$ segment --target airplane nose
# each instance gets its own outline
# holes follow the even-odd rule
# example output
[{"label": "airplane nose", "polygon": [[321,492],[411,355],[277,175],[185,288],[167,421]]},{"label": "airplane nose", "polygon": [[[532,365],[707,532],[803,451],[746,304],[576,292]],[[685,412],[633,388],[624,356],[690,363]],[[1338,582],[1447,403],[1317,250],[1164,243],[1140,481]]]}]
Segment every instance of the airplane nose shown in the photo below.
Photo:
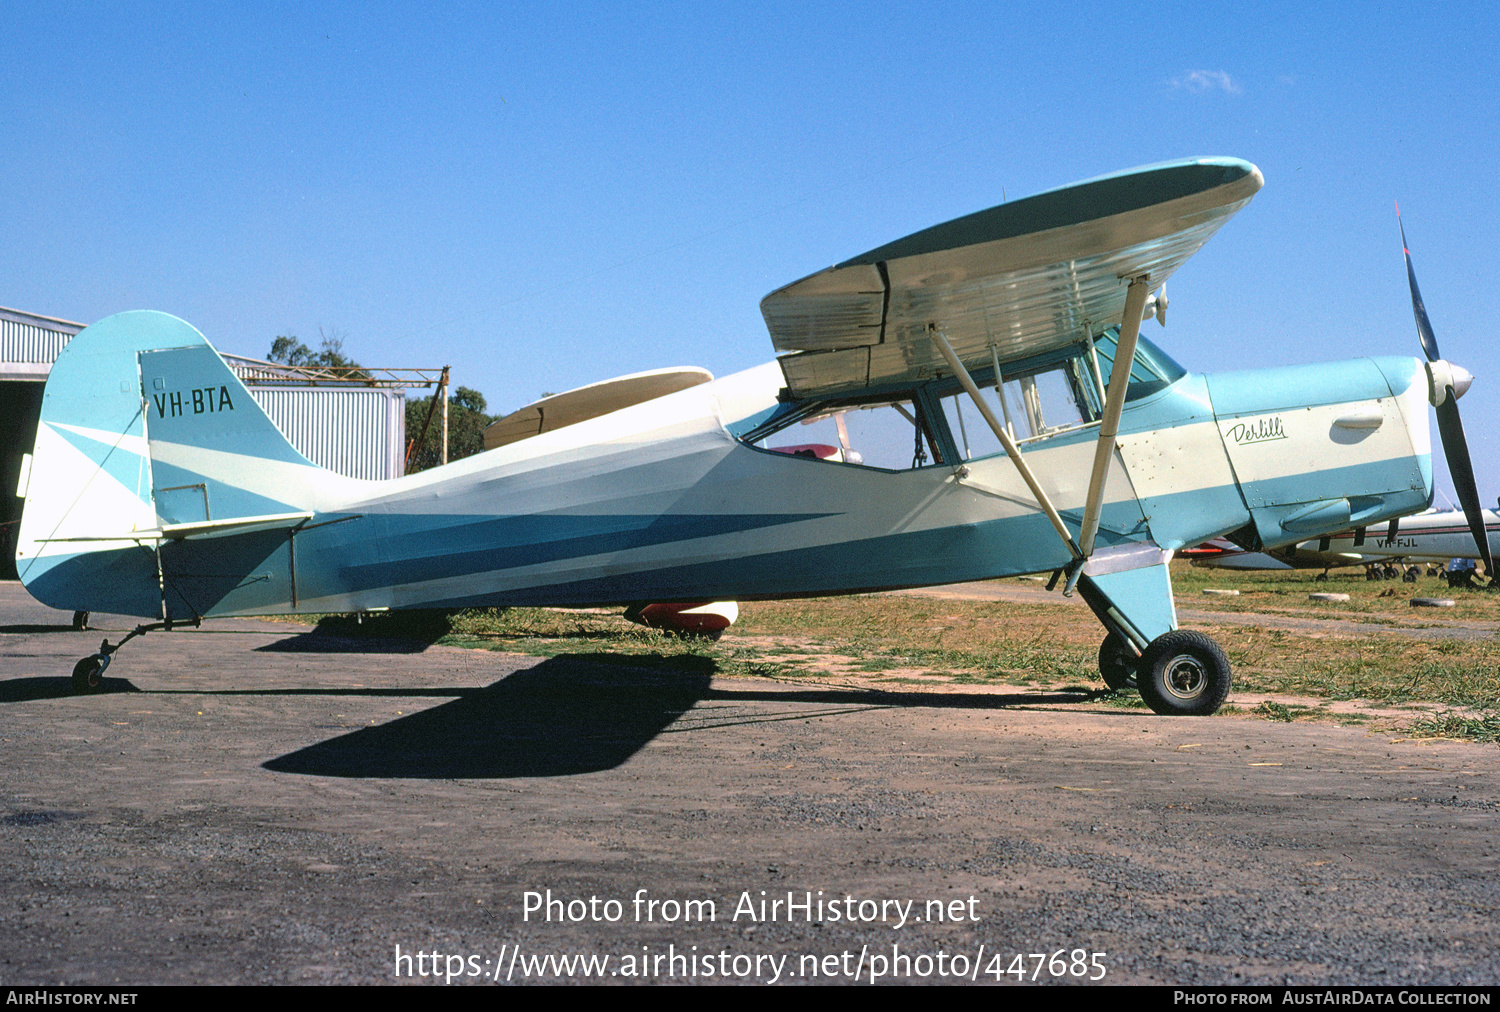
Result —
[{"label": "airplane nose", "polygon": [[1454,399],[1460,398],[1467,392],[1473,381],[1473,375],[1462,367],[1441,359],[1436,359],[1426,364],[1429,381],[1429,400],[1434,407],[1441,405],[1448,398],[1448,388],[1452,388]]}]

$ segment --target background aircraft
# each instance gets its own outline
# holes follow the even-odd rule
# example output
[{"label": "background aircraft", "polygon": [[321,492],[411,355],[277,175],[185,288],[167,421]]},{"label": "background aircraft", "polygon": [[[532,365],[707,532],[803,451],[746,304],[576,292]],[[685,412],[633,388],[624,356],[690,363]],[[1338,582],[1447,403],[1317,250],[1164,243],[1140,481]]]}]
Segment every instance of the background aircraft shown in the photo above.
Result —
[{"label": "background aircraft", "polygon": [[[1211,714],[1230,690],[1230,664],[1209,636],[1178,628],[1167,564],[1174,550],[1228,533],[1262,548],[1290,544],[1316,531],[1380,523],[1428,506],[1432,493],[1427,401],[1435,402],[1450,464],[1472,482],[1455,406],[1455,373],[1424,329],[1428,362],[1400,356],[1195,376],[1138,334],[1144,317],[1165,318],[1164,281],[1261,188],[1260,171],[1238,159],[1192,159],[1123,172],[993,207],[889,243],[770,293],[760,305],[779,360],[726,377],[652,395],[656,380],[634,383],[643,396],[567,397],[568,424],[549,429],[546,410],[515,420],[516,439],[448,465],[384,483],[343,478],[314,466],[288,445],[198,331],[163,312],[118,313],[84,330],[60,355],[49,377],[35,449],[26,468],[16,566],[30,593],[51,606],[154,618],[127,637],[221,615],[500,605],[668,604],[848,593],[1048,571],[1067,594],[1077,589],[1106,630],[1100,672],[1113,687],[1136,681],[1144,701],[1160,714]],[[78,691],[94,690],[120,644],[104,644],[74,668]]]},{"label": "background aircraft", "polygon": [[[1400,574],[1411,583],[1424,565],[1430,567],[1456,559],[1477,560],[1481,558],[1464,512],[1427,510],[1375,530],[1363,529],[1342,531],[1266,552],[1250,552],[1222,538],[1180,553],[1196,566],[1250,570],[1323,569],[1322,579],[1333,568],[1364,565],[1374,578],[1393,578]],[[1500,515],[1486,509],[1482,514],[1491,557],[1500,549]]]}]

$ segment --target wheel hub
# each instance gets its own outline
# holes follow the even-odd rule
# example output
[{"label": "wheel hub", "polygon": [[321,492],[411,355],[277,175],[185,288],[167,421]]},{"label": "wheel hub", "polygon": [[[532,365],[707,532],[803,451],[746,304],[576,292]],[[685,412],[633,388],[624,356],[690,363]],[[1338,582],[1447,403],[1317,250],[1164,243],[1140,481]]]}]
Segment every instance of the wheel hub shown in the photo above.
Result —
[{"label": "wheel hub", "polygon": [[1183,654],[1172,658],[1167,664],[1165,672],[1164,687],[1172,696],[1184,700],[1193,700],[1202,694],[1207,686],[1209,678],[1208,673],[1201,661],[1189,654]]}]

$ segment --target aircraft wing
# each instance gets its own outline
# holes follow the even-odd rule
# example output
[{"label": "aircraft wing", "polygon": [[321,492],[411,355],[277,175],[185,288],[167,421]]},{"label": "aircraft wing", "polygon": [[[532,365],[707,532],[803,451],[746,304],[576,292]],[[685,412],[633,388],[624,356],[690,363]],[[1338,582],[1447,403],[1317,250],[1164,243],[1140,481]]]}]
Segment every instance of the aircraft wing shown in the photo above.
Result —
[{"label": "aircraft wing", "polygon": [[1154,290],[1260,189],[1264,179],[1255,165],[1235,159],[1207,158],[1164,163],[1098,178],[1001,205],[917,232],[776,290],[762,300],[761,309],[792,394],[805,397],[928,378],[948,370],[925,332],[929,323],[937,324],[965,365],[988,366],[992,347],[1002,363],[1070,345],[1121,321],[1128,281],[1145,275]]},{"label": "aircraft wing", "polygon": [[490,424],[483,432],[484,449],[490,450],[540,434],[568,426],[710,381],[714,378],[707,370],[694,367],[679,367],[653,370],[627,375],[544,397]]}]

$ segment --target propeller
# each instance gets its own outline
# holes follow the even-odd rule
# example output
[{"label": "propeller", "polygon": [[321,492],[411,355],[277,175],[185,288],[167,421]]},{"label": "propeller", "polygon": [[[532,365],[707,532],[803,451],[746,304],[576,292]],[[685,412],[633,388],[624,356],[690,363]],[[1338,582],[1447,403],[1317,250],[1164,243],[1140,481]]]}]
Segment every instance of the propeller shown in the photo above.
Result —
[{"label": "propeller", "polygon": [[1419,290],[1397,203],[1396,207],[1416,326],[1428,366],[1430,399],[1436,411],[1440,439],[1459,500],[1473,536],[1487,576],[1494,577],[1494,569],[1468,446],[1456,401],[1467,390],[1472,378],[1468,372],[1443,360]]}]

